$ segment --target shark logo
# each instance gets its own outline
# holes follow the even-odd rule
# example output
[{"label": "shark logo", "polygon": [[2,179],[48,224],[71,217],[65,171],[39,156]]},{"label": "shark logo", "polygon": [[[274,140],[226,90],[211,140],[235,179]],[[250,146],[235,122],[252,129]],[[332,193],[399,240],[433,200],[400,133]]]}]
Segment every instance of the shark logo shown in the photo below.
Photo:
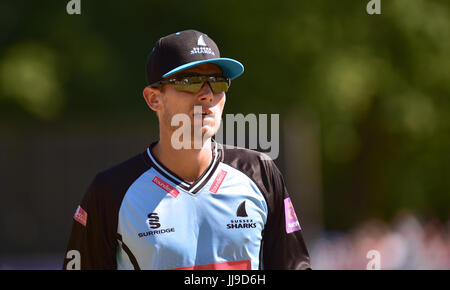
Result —
[{"label": "shark logo", "polygon": [[238,217],[248,217],[245,206],[245,201],[243,201],[239,206],[237,210],[236,215]]},{"label": "shark logo", "polygon": [[[240,218],[233,218],[235,219],[230,220],[230,224],[227,224],[227,229],[246,229],[255,228],[257,227],[257,223],[252,220],[254,219],[249,218],[246,209],[246,204],[244,200],[238,207],[236,212],[236,216]],[[246,218],[244,219],[239,219],[242,218]]]},{"label": "shark logo", "polygon": [[190,52],[190,54],[209,54],[215,56],[215,52],[209,47],[207,45],[203,37],[203,35],[200,35],[197,41],[197,46],[192,48]]},{"label": "shark logo", "polygon": [[207,46],[207,44],[205,42],[203,38],[203,35],[200,35],[199,39],[198,37],[197,45],[200,46]]}]

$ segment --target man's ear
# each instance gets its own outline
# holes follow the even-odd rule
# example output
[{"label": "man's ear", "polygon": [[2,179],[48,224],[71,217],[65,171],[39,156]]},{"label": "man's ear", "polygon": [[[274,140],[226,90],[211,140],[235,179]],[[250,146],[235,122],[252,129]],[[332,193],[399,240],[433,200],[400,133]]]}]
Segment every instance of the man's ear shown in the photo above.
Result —
[{"label": "man's ear", "polygon": [[144,88],[143,92],[143,96],[146,102],[150,109],[157,112],[161,109],[162,103],[162,93],[160,89],[148,86]]}]

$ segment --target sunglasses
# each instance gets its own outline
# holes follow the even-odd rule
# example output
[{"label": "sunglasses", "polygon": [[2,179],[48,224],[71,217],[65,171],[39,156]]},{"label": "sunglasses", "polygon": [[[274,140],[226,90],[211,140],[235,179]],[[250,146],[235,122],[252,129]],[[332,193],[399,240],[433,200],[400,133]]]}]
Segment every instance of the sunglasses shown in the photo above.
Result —
[{"label": "sunglasses", "polygon": [[214,94],[223,92],[227,92],[231,84],[231,80],[229,78],[222,75],[190,75],[186,76],[182,76],[176,77],[170,79],[164,80],[152,84],[149,86],[158,86],[166,84],[172,84],[176,90],[185,92],[194,93],[198,93],[203,86],[205,82],[208,82]]}]

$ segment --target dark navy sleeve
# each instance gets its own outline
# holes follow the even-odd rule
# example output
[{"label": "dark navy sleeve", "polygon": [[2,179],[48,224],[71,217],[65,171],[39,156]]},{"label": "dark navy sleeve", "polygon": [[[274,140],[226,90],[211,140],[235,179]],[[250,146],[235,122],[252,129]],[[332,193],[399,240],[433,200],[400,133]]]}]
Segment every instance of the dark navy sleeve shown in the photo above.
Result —
[{"label": "dark navy sleeve", "polygon": [[[117,230],[119,210],[123,199],[130,185],[142,174],[151,167],[146,153],[144,152],[129,159],[98,174],[90,186],[81,203],[75,212],[73,224],[63,265],[63,269],[69,269],[78,268],[82,270],[87,269],[117,269],[117,265],[116,254],[118,246],[118,235]],[[78,267],[76,267],[76,255],[79,255],[80,262]]]},{"label": "dark navy sleeve", "polygon": [[301,227],[293,206],[291,199],[286,188],[284,180],[280,172],[272,160],[264,160],[265,173],[262,174],[262,181],[267,192],[269,212],[268,218],[263,236],[263,246],[262,250],[263,264],[264,269],[311,269],[309,254],[303,238]]},{"label": "dark navy sleeve", "polygon": [[76,269],[86,270],[97,269],[116,269],[116,256],[117,240],[115,236],[117,225],[117,219],[113,213],[115,205],[111,203],[111,199],[109,198],[101,178],[97,176],[92,183],[77,209],[75,213],[70,237],[63,265],[63,270]]}]

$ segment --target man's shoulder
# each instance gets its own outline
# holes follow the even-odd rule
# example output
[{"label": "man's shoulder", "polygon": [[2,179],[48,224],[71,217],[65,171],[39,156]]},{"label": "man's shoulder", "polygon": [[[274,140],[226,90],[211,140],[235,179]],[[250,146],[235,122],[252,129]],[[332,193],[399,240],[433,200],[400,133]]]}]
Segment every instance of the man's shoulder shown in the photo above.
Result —
[{"label": "man's shoulder", "polygon": [[220,145],[223,149],[224,155],[224,159],[225,161],[229,161],[238,160],[242,162],[262,162],[260,161],[268,162],[272,162],[272,159],[266,154],[265,153],[250,149],[224,144],[220,144]]},{"label": "man's shoulder", "polygon": [[126,160],[116,164],[97,173],[92,182],[90,188],[95,194],[109,193],[113,192],[122,193],[143,173],[151,167],[150,163],[147,161],[145,152],[136,155]]},{"label": "man's shoulder", "polygon": [[140,153],[135,155],[125,160],[115,164],[101,171],[96,176],[101,179],[109,179],[118,177],[123,175],[127,175],[137,171],[138,171],[151,166],[146,161],[145,157],[145,153]]},{"label": "man's shoulder", "polygon": [[221,145],[223,149],[223,153],[222,162],[246,174],[254,179],[259,179],[271,175],[280,173],[275,163],[267,154],[258,151],[245,148],[228,145]]},{"label": "man's shoulder", "polygon": [[249,149],[226,145],[223,145],[223,155],[222,162],[244,174],[255,183],[264,195],[266,199],[272,201],[275,195],[282,195],[285,190],[284,185],[283,176],[273,160],[268,155],[264,153]]}]

